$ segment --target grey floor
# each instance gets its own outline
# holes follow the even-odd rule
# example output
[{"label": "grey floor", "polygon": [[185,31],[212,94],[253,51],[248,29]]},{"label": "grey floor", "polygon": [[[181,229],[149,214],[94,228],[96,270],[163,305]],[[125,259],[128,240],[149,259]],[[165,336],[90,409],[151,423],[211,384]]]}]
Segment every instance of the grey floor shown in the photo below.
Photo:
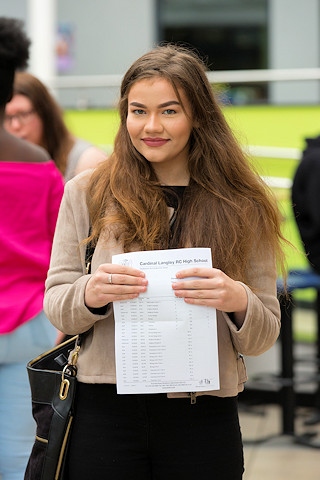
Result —
[{"label": "grey floor", "polygon": [[[315,414],[316,410],[298,405],[295,410],[294,431],[296,435],[282,435],[282,411],[279,405],[271,404],[251,406],[241,405],[241,393],[240,395],[240,420],[244,442],[245,462],[245,474],[243,480],[320,480],[320,422],[312,426],[308,426],[304,423]],[[256,375],[268,372],[272,374],[279,372],[280,341],[271,350],[259,357],[246,359],[249,377],[247,388],[251,385]],[[308,333],[312,332],[316,333],[317,327],[315,314],[314,310],[295,309],[293,317],[293,328],[294,332]],[[294,358],[316,359],[316,354],[315,344],[306,344],[294,342]],[[297,362],[295,368],[296,378],[302,380],[316,374],[316,363],[307,361],[301,363]],[[310,384],[301,382],[301,386],[297,385],[297,391],[315,390],[317,383]],[[309,435],[313,446],[306,446],[296,441],[303,435]]]},{"label": "grey floor", "polygon": [[[243,410],[240,403],[240,421],[244,443],[245,469],[244,480],[320,480],[320,449],[296,443],[295,437],[281,435],[281,412],[279,406],[275,405],[258,406]],[[304,422],[312,412],[307,408],[297,408],[295,426],[295,435],[309,433],[313,435],[314,445],[320,446],[320,424],[306,427]]]}]

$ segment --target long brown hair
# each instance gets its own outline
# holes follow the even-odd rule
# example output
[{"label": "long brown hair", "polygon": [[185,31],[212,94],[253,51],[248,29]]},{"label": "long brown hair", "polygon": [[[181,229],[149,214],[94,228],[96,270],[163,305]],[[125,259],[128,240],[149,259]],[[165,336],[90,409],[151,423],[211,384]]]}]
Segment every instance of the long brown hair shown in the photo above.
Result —
[{"label": "long brown hair", "polygon": [[120,126],[115,139],[114,152],[109,162],[101,165],[93,174],[90,181],[87,200],[92,226],[92,239],[96,240],[102,231],[112,227],[122,241],[125,251],[137,243],[139,247],[146,250],[168,248],[169,235],[168,216],[164,195],[152,166],[133,146],[126,127],[128,108],[128,94],[133,83],[146,78],[161,77],[170,81],[178,96],[178,88],[182,88],[189,101],[193,117],[193,127],[190,140],[189,165],[190,183],[187,189],[177,227],[180,232],[180,247],[212,247],[213,265],[238,280],[247,281],[248,262],[253,251],[257,252],[258,245],[261,252],[265,249],[277,258],[284,272],[284,258],[282,247],[281,218],[275,198],[260,177],[255,173],[226,121],[208,80],[204,63],[193,51],[174,45],[166,44],[155,48],[134,62],[123,78],[119,105],[120,117]]},{"label": "long brown hair", "polygon": [[47,88],[39,79],[27,72],[17,72],[15,76],[14,85],[14,94],[20,94],[26,96],[31,102],[34,109],[42,121],[43,130],[43,134],[41,142],[41,146],[47,150],[61,172],[64,175],[66,168],[68,154],[73,145],[74,140],[71,134],[68,130],[64,122],[62,110]]}]

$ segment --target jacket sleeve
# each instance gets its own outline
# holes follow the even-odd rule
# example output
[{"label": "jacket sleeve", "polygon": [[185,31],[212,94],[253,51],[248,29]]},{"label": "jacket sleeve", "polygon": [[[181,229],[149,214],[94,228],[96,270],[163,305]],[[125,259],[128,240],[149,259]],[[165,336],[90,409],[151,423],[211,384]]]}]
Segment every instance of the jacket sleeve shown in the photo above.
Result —
[{"label": "jacket sleeve", "polygon": [[88,236],[89,222],[85,198],[85,178],[82,174],[69,181],[66,185],[60,208],[53,242],[50,266],[47,277],[44,304],[44,309],[51,323],[61,331],[67,334],[76,334],[85,332],[92,327],[94,323],[105,317],[90,312],[84,302],[85,286],[90,277],[85,271],[85,246],[82,241]]},{"label": "jacket sleeve", "polygon": [[248,304],[246,316],[243,324],[240,329],[234,324],[228,314],[224,314],[225,319],[228,324],[234,347],[240,354],[251,356],[256,356],[261,354],[268,350],[276,341],[280,332],[281,318],[279,302],[277,296],[276,283],[277,275],[275,262],[273,257],[268,252],[262,253],[260,248],[260,253],[255,255],[250,268],[250,288],[246,285],[242,284],[246,290],[248,299]]}]

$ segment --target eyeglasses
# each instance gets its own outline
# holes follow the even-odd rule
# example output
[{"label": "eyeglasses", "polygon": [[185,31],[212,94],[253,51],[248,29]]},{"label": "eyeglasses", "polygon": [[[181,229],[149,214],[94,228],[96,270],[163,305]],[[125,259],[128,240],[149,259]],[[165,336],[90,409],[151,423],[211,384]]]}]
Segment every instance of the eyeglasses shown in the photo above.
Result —
[{"label": "eyeglasses", "polygon": [[18,121],[20,125],[21,124],[24,125],[28,123],[30,119],[30,117],[35,111],[33,108],[32,110],[26,111],[22,111],[17,113],[13,115],[5,115],[4,118],[4,123],[8,125],[11,125],[13,121],[14,120]]}]

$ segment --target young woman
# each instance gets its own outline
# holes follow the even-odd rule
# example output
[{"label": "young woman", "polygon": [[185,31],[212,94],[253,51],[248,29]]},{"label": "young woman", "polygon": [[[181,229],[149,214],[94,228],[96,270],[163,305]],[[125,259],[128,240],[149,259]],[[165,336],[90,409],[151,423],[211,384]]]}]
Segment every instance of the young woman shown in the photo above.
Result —
[{"label": "young woman", "polygon": [[[276,260],[283,264],[280,225],[281,219],[274,200],[262,181],[252,170],[226,122],[207,79],[204,64],[192,51],[171,45],[157,47],[134,62],[125,75],[121,86],[120,125],[110,162],[102,165],[91,175],[82,174],[67,184],[57,226],[50,268],[46,285],[45,309],[54,326],[68,334],[86,332],[78,366],[79,384],[75,416],[67,462],[68,479],[104,478],[146,480],[210,478],[214,480],[240,480],[244,472],[242,443],[237,410],[237,397],[247,379],[242,355],[259,355],[275,344],[280,328],[280,312],[276,292]],[[113,304],[121,300],[131,301],[148,290],[148,275],[130,266],[112,264],[112,255],[124,252],[187,247],[211,247],[213,268],[182,268],[172,286],[173,294],[189,305],[217,309],[217,319],[220,389],[191,393],[191,392],[119,395],[116,390],[115,339]],[[86,274],[84,256],[89,227],[91,231],[89,238],[95,245],[91,275]]]},{"label": "young woman", "polygon": [[42,148],[19,139],[8,133],[4,127],[5,107],[12,96],[15,69],[26,67],[29,54],[29,41],[24,32],[22,22],[14,19],[0,17],[0,132],[0,209],[1,213],[0,228],[0,415],[0,479],[5,480],[22,480],[26,466],[34,440],[35,432],[35,424],[31,409],[31,395],[26,366],[28,361],[54,345],[57,333],[43,311],[44,286],[48,268],[53,236],[64,185],[63,178],[46,151]]}]

